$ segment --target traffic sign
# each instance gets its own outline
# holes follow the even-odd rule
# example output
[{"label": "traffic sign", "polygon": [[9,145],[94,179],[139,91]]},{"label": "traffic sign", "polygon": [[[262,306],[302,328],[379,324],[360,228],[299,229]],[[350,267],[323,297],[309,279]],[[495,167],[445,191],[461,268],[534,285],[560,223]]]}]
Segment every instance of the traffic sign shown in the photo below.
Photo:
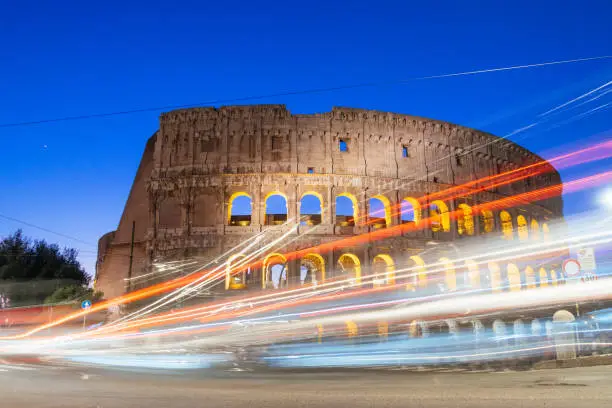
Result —
[{"label": "traffic sign", "polygon": [[84,300],[81,304],[81,308],[83,309],[87,309],[91,308],[92,304],[91,301],[87,300]]},{"label": "traffic sign", "polygon": [[581,270],[581,264],[575,259],[569,259],[563,262],[563,270],[566,276],[570,278],[574,278],[580,276]]},{"label": "traffic sign", "polygon": [[596,271],[596,264],[594,250],[593,248],[582,248],[577,251],[577,258],[580,263],[582,271]]}]

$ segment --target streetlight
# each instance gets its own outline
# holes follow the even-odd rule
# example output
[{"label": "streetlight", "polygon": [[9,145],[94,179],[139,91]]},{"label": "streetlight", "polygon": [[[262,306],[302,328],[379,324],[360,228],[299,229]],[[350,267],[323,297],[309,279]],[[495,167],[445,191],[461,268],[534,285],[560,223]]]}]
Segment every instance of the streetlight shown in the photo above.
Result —
[{"label": "streetlight", "polygon": [[611,211],[612,211],[612,188],[607,188],[600,192],[599,200],[600,204],[605,208]]}]

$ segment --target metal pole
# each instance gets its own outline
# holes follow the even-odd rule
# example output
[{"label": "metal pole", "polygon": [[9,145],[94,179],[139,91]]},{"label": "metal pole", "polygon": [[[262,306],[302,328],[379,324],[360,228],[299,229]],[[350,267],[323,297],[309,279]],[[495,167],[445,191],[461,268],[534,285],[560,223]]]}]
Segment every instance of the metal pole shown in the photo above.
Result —
[{"label": "metal pole", "polygon": [[134,220],[132,225],[131,242],[130,253],[129,266],[128,275],[127,288],[127,292],[131,292],[131,280],[132,274],[133,256],[134,248],[135,226],[135,222]]}]

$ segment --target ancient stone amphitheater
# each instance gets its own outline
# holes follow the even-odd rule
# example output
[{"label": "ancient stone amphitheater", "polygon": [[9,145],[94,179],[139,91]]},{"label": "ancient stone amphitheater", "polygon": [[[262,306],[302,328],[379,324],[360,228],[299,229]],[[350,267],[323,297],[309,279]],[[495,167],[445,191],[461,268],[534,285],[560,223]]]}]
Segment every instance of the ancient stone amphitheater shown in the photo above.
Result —
[{"label": "ancient stone amphitheater", "polygon": [[[161,114],[159,129],[148,141],[117,229],[100,238],[95,285],[109,298],[139,286],[137,277],[155,272],[154,264],[192,258],[203,264],[218,257],[229,264],[240,259],[240,251],[233,248],[257,235],[261,239],[252,249],[285,236],[276,248],[261,253],[262,264],[231,275],[220,290],[273,288],[319,282],[347,273],[359,281],[381,269],[387,272],[378,285],[394,280],[390,272],[399,265],[417,265],[425,271],[430,262],[456,257],[462,242],[495,238],[510,240],[545,239],[549,221],[562,216],[562,199],[558,197],[493,211],[471,211],[474,206],[561,182],[558,173],[550,166],[551,171],[483,191],[465,192],[446,200],[427,200],[431,194],[543,160],[518,145],[483,132],[440,121],[400,114],[349,108],[334,108],[329,112],[314,114],[291,114],[282,104],[185,109]],[[498,266],[499,271],[475,272],[481,285],[491,285],[495,273],[502,274],[497,279],[512,280],[511,274],[520,273],[523,285],[544,285],[561,279],[558,264]],[[409,224],[416,227],[374,239],[370,233]],[[302,250],[298,259],[285,254]],[[457,271],[470,265],[449,265]],[[448,289],[461,283],[445,281]],[[324,246],[339,239],[342,245]],[[271,269],[282,264],[281,274]],[[276,209],[271,209],[270,200],[276,200]],[[159,279],[175,276],[161,273]]]}]

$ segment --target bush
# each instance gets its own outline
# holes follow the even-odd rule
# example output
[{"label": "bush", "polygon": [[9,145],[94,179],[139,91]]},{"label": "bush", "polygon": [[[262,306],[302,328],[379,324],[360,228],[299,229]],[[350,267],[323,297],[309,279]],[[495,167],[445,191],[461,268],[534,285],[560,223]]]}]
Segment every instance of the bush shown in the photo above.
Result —
[{"label": "bush", "polygon": [[81,302],[85,300],[89,300],[93,303],[98,301],[103,298],[103,293],[100,291],[95,291],[91,288],[79,285],[70,285],[58,289],[45,299],[45,304],[50,304],[74,302]]}]

